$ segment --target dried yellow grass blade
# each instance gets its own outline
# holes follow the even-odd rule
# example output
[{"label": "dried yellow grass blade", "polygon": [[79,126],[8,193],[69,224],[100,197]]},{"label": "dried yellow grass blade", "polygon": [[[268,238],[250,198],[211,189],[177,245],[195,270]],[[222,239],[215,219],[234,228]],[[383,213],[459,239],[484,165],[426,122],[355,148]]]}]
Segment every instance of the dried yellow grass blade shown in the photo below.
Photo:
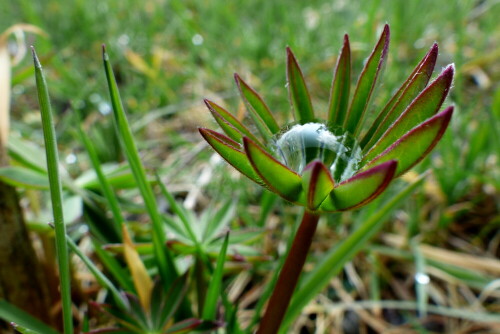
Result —
[{"label": "dried yellow grass blade", "polygon": [[139,296],[140,303],[145,311],[149,313],[150,307],[151,295],[153,288],[153,282],[147,272],[147,270],[138,253],[132,241],[125,225],[122,227],[124,247],[124,254],[127,265],[131,273],[136,290]]},{"label": "dried yellow grass blade", "polygon": [[[4,31],[0,36],[0,156],[4,155],[7,144],[10,122],[9,112],[10,110],[11,84],[11,72],[12,66],[19,62],[23,58],[26,53],[26,48],[24,44],[24,32],[28,32],[46,36],[46,33],[41,29],[35,26],[27,24],[15,24]],[[15,34],[18,45],[18,51],[16,55],[14,55],[14,62],[11,61],[11,56],[8,49],[8,39],[11,34]]]},{"label": "dried yellow grass blade", "polygon": [[[421,244],[419,248],[425,258],[456,266],[480,272],[492,274],[498,276],[500,275],[500,260],[472,255],[454,251],[443,249],[437,247]],[[404,237],[392,234],[385,234],[383,237],[384,242],[391,247],[400,248],[405,246],[405,241]]]}]

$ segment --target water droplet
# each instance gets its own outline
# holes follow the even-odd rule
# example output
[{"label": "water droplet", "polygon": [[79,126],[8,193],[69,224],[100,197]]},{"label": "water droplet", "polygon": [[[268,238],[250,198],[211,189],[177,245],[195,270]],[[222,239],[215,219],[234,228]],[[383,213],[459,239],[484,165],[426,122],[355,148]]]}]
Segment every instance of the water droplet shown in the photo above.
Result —
[{"label": "water droplet", "polygon": [[358,164],[362,157],[361,149],[358,143],[354,137],[339,127],[333,127],[324,123],[316,122],[302,124],[293,124],[286,127],[270,141],[270,147],[275,156],[283,163],[291,169],[301,174],[305,166],[312,161],[319,158],[329,169],[335,181],[340,182],[345,180],[354,175],[358,169]]},{"label": "water droplet", "polygon": [[76,163],[77,159],[77,156],[75,154],[71,153],[66,156],[65,160],[67,164],[72,164]]},{"label": "water droplet", "polygon": [[199,34],[195,34],[192,38],[192,43],[197,46],[202,45],[204,41],[203,37]]},{"label": "water droplet", "polygon": [[415,281],[420,284],[425,285],[430,283],[430,278],[427,274],[420,272],[419,272],[415,274]]}]

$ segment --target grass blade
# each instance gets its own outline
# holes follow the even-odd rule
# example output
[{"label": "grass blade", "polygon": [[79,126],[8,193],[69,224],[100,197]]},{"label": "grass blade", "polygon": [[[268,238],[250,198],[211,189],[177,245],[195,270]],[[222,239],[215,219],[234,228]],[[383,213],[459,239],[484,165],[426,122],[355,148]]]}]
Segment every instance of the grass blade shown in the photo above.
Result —
[{"label": "grass blade", "polygon": [[152,236],[154,247],[154,253],[162,280],[167,288],[178,277],[178,273],[173,260],[173,256],[166,246],[166,238],[163,227],[163,223],[159,213],[153,192],[147,179],[145,171],[140,159],[136,145],[127,119],[121,101],[117,85],[109,60],[110,59],[103,46],[103,60],[115,119],[116,129],[131,169],[142,196],[148,213],[152,222],[153,230]]},{"label": "grass blade", "polygon": [[60,280],[60,288],[62,303],[64,334],[73,334],[73,326],[71,304],[71,289],[69,261],[69,256],[66,241],[66,228],[64,222],[64,218],[62,204],[62,184],[58,166],[59,162],[55,129],[47,86],[40,62],[33,47],[32,51],[34,62],[38,99],[40,107],[46,154],[51,198],[54,222],[57,258]]},{"label": "grass blade", "polygon": [[22,310],[11,304],[4,299],[0,299],[0,318],[8,322],[12,322],[19,326],[25,327],[30,329],[39,333],[50,334],[60,334],[59,332],[47,325],[41,321]]},{"label": "grass blade", "polygon": [[327,285],[331,278],[339,273],[345,263],[364,247],[369,239],[379,231],[388,215],[410,194],[422,183],[425,175],[422,175],[418,180],[406,187],[392,198],[389,202],[382,207],[373,215],[365,221],[346,239],[326,254],[322,261],[316,265],[315,269],[307,275],[293,298],[283,322],[281,334],[286,332],[282,330],[287,328],[309,302]]},{"label": "grass blade", "polygon": [[72,239],[67,236],[67,241],[68,245],[73,252],[77,255],[92,273],[101,286],[107,288],[110,292],[115,302],[122,310],[126,310],[126,306],[123,300],[119,291],[113,284],[97,267],[90,258],[85,255],[74,242]]},{"label": "grass blade", "polygon": [[99,181],[100,186],[106,199],[113,216],[113,227],[117,235],[121,236],[121,231],[124,220],[123,216],[121,212],[117,198],[108,180],[105,176],[103,171],[96,151],[89,137],[85,132],[82,127],[80,120],[78,120],[77,126],[81,141],[84,145],[96,174]]},{"label": "grass blade", "polygon": [[226,235],[218,257],[216,267],[209,285],[206,297],[202,314],[202,318],[205,320],[215,320],[218,300],[221,293],[222,280],[223,276],[224,265],[228,246],[229,238],[229,232]]}]

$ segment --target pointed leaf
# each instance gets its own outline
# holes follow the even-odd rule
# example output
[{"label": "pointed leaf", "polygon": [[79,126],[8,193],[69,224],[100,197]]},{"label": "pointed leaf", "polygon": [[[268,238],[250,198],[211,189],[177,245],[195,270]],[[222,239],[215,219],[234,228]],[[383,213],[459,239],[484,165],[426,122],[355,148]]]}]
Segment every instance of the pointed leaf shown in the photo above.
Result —
[{"label": "pointed leaf", "polygon": [[152,235],[155,257],[161,277],[165,285],[169,285],[178,275],[176,266],[172,255],[166,246],[166,237],[163,228],[163,222],[160,216],[155,197],[151,186],[146,175],[145,169],[141,161],[140,157],[121,99],[116,80],[110,61],[109,57],[103,44],[103,60],[113,112],[117,134],[120,139],[120,143],[124,151],[142,197],[149,216],[152,223]]},{"label": "pointed leaf", "polygon": [[203,324],[203,321],[199,319],[191,318],[192,319],[187,319],[177,323],[168,328],[168,330],[164,333],[171,334],[176,334],[187,333]]},{"label": "pointed leaf", "polygon": [[290,101],[294,110],[295,120],[301,124],[305,124],[314,120],[314,113],[309,93],[301,70],[295,57],[290,48],[287,47],[287,81]]},{"label": "pointed leaf", "polygon": [[221,291],[222,282],[224,266],[225,262],[229,239],[229,233],[226,233],[226,235],[218,256],[215,270],[214,271],[208,288],[202,314],[202,318],[206,320],[216,320],[217,305]]},{"label": "pointed leaf", "polygon": [[355,136],[357,135],[362,125],[365,113],[383,66],[386,60],[386,56],[388,51],[390,33],[389,26],[386,24],[379,40],[366,63],[366,64],[358,80],[354,94],[347,117],[344,124],[345,129]]},{"label": "pointed leaf", "polygon": [[153,283],[149,275],[145,266],[136,250],[125,225],[122,225],[122,230],[124,245],[124,256],[130,271],[137,292],[139,296],[141,305],[144,310],[149,311],[150,307],[151,295],[153,288]]},{"label": "pointed leaf", "polygon": [[250,162],[260,177],[266,184],[270,190],[278,194],[287,200],[293,202],[304,202],[304,193],[302,186],[301,176],[296,173],[275,159],[268,153],[262,149],[256,144],[246,137],[244,139],[244,148]]},{"label": "pointed leaf", "polygon": [[229,137],[237,142],[242,143],[242,137],[246,136],[250,138],[260,144],[258,139],[237,119],[233,115],[223,108],[215,103],[206,99],[204,101],[207,107],[208,107],[214,118],[224,131]]},{"label": "pointed leaf", "polygon": [[241,146],[229,138],[212,130],[201,128],[198,130],[204,138],[212,147],[219,154],[230,164],[241,173],[257,183],[262,185],[263,183],[259,176],[258,176],[245,153],[241,151]]},{"label": "pointed leaf", "polygon": [[444,133],[450,121],[453,111],[453,105],[424,122],[406,134],[369,163],[364,168],[386,161],[393,159],[399,160],[396,175],[397,176],[402,174],[412,167],[422,159],[433,149]]},{"label": "pointed leaf", "polygon": [[384,191],[394,177],[396,169],[398,163],[393,159],[382,164],[380,164],[364,172],[358,174],[342,183],[332,191],[329,197],[327,197],[320,207],[320,210],[327,211],[341,211],[353,209],[364,205],[377,197],[380,193]]},{"label": "pointed leaf", "polygon": [[237,73],[234,77],[242,98],[250,114],[261,134],[265,138],[267,138],[274,134],[278,133],[280,129],[270,110],[260,95],[245,82],[241,78]]},{"label": "pointed leaf", "polygon": [[160,324],[159,328],[164,328],[171,320],[181,304],[185,296],[189,286],[189,278],[188,280],[189,271],[182,276],[177,279],[169,288],[166,297],[162,301],[161,306],[159,310],[160,311],[158,319],[156,319]]},{"label": "pointed leaf", "polygon": [[69,267],[69,256],[66,241],[66,228],[63,211],[62,190],[62,186],[61,175],[59,169],[59,156],[58,152],[57,139],[48,89],[47,83],[39,60],[33,47],[32,51],[35,70],[35,75],[38,99],[41,115],[46,157],[53,217],[55,232],[55,240],[60,283],[60,289],[62,306],[63,326],[65,332],[69,333],[73,333],[71,290],[71,279]]},{"label": "pointed leaf", "polygon": [[23,167],[17,166],[10,166],[6,167],[0,167],[0,181],[4,182],[15,187],[23,188],[28,189],[41,189],[45,190],[49,189],[49,182],[47,174],[43,174],[37,171]]},{"label": "pointed leaf", "polygon": [[0,297],[0,319],[1,319],[7,322],[13,322],[19,326],[27,327],[38,332],[46,334],[60,334],[60,332],[54,329],[25,311],[10,303],[6,300]]},{"label": "pointed leaf", "polygon": [[363,159],[364,162],[368,162],[386,149],[410,130],[418,125],[436,113],[441,106],[447,95],[452,83],[454,71],[454,65],[449,65],[440,75],[437,79],[430,84],[411,104],[389,128],[375,145],[366,155]]},{"label": "pointed leaf", "polygon": [[319,160],[315,160],[307,165],[304,169],[302,176],[302,181],[303,189],[305,190],[307,199],[307,208],[313,211],[316,210],[334,188],[334,181],[328,168]]},{"label": "pointed leaf", "polygon": [[412,101],[427,85],[434,69],[438,53],[438,46],[436,42],[403,84],[395,95],[391,99],[382,110],[363,139],[360,144],[366,153],[373,145],[387,129],[400,115],[408,106]]},{"label": "pointed leaf", "polygon": [[335,72],[330,93],[329,109],[329,114],[328,118],[331,123],[338,126],[342,126],[344,123],[347,111],[349,101],[350,89],[351,53],[348,36],[347,33],[344,37],[344,42],[343,47],[337,61]]}]

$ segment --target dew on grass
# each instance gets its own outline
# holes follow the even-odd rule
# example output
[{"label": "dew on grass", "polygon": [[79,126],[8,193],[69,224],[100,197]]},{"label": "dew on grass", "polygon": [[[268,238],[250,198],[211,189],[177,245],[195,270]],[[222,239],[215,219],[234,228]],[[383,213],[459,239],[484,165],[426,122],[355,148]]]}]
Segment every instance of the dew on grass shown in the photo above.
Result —
[{"label": "dew on grass", "polygon": [[294,124],[287,126],[271,139],[270,143],[270,147],[276,157],[284,164],[301,175],[305,166],[313,160],[318,159],[322,161],[330,170],[335,182],[341,182],[352,176],[357,172],[359,163],[362,157],[362,151],[356,139],[349,133],[338,127],[333,127],[321,122],[312,122],[304,124]]}]

